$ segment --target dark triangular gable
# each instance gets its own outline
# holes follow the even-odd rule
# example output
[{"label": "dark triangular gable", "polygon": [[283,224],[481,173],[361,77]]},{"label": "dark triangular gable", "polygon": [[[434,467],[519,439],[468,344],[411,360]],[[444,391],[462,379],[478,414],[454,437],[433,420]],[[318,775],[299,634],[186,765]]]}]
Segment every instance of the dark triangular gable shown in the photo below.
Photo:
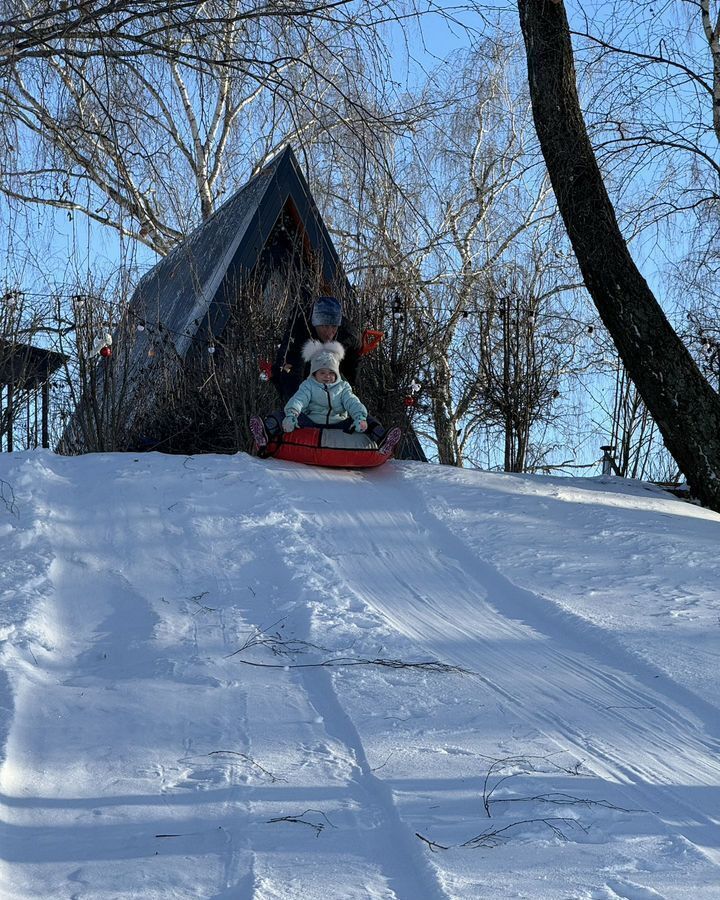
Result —
[{"label": "dark triangular gable", "polygon": [[285,211],[298,223],[307,246],[321,262],[326,289],[345,297],[349,295],[349,286],[338,257],[292,149],[288,146],[142,279],[130,303],[130,318],[148,328],[139,334],[132,356],[138,361],[145,357],[152,341],[157,339],[159,330],[162,336],[171,340],[179,356],[183,359],[193,342],[200,334],[204,340],[221,334],[228,316],[225,286],[227,282],[240,283],[243,273],[249,273],[257,263],[279,217]]}]

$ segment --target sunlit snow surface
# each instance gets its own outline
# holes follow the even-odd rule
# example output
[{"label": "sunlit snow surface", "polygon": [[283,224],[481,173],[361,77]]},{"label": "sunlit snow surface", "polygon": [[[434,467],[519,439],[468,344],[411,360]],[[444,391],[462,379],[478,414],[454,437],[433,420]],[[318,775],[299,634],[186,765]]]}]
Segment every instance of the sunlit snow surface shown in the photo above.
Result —
[{"label": "sunlit snow surface", "polygon": [[41,451],[0,456],[0,899],[111,898],[239,900],[506,900],[720,899],[720,517],[638,482],[502,475],[399,462],[365,473],[317,469],[245,456],[96,455],[66,459]]}]

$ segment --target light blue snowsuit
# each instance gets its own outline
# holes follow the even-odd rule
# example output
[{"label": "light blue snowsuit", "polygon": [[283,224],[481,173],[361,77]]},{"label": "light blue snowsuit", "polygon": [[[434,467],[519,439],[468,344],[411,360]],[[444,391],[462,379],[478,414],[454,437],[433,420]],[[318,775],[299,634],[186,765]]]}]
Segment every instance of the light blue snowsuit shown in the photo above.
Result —
[{"label": "light blue snowsuit", "polygon": [[331,384],[322,384],[312,376],[304,380],[297,391],[284,406],[285,415],[297,419],[301,412],[306,414],[315,424],[322,426],[341,424],[350,416],[355,424],[367,419],[368,411],[352,390],[348,382],[340,379]]}]

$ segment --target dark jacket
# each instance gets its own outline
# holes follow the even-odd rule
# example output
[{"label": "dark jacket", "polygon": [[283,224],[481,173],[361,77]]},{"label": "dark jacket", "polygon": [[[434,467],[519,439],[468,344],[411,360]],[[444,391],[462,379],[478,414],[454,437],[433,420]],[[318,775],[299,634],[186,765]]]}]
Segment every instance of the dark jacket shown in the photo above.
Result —
[{"label": "dark jacket", "polygon": [[[293,395],[309,373],[309,364],[302,359],[302,348],[308,340],[318,338],[314,328],[302,310],[296,310],[290,318],[289,323],[273,364],[271,380],[278,391],[284,405]],[[357,379],[360,357],[361,340],[359,334],[349,322],[343,317],[335,339],[345,348],[345,356],[340,365],[341,376],[354,388]]]}]

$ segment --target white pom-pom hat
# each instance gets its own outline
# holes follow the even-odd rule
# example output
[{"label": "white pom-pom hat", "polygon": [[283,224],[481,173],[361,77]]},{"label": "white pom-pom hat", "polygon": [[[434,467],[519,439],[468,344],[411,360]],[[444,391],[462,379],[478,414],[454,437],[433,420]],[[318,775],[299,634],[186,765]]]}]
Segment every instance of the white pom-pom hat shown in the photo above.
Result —
[{"label": "white pom-pom hat", "polygon": [[345,354],[343,346],[338,341],[323,342],[316,340],[309,340],[304,344],[302,354],[305,362],[310,362],[310,370],[313,375],[318,369],[325,368],[335,372],[338,381],[341,377],[339,366]]}]

